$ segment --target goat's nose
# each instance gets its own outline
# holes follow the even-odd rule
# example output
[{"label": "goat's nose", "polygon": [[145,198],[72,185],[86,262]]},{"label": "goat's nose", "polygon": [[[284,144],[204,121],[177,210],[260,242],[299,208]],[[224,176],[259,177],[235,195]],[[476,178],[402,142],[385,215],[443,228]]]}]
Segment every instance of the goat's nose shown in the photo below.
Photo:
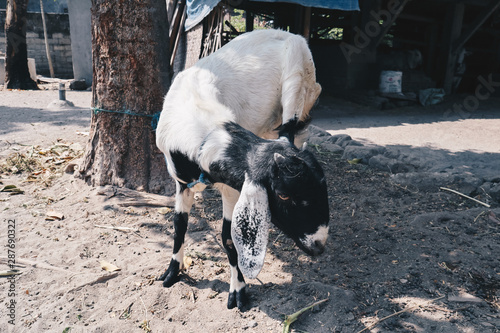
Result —
[{"label": "goat's nose", "polygon": [[319,255],[323,253],[325,249],[325,245],[321,242],[318,240],[317,239],[314,243],[314,246],[312,250],[314,255]]}]

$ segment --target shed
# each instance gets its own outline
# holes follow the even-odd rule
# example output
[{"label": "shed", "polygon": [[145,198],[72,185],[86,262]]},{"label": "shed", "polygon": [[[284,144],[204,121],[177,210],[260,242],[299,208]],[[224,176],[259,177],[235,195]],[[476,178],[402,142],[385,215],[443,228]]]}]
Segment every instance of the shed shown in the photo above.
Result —
[{"label": "shed", "polygon": [[[284,29],[307,37],[316,64],[318,80],[326,92],[341,93],[347,89],[377,89],[381,71],[387,69],[403,71],[403,90],[417,92],[421,89],[432,87],[444,88],[447,93],[460,92],[473,92],[484,81],[500,81],[500,0],[361,0],[357,1],[251,0],[192,0],[188,2],[169,0],[173,24],[182,25],[183,20],[189,22],[186,33],[181,29],[177,30],[179,37],[172,38],[172,43],[177,45],[173,53],[177,60],[176,72],[192,64],[200,57],[208,54],[238,34],[256,28],[256,17],[264,17],[270,27]],[[245,28],[241,30],[228,26],[226,13],[236,10],[244,10]],[[182,6],[188,10],[182,19]],[[179,14],[174,14],[176,7]]]}]

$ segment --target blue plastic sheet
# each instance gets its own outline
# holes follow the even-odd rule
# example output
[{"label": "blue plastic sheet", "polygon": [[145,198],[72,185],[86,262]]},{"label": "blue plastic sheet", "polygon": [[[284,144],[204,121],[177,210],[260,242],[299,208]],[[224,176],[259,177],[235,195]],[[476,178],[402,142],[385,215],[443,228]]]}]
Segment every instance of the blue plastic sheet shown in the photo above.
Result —
[{"label": "blue plastic sheet", "polygon": [[[256,2],[282,2],[293,3],[305,6],[323,8],[348,11],[359,10],[358,0],[284,0],[249,0]],[[187,18],[185,24],[185,30],[187,31],[202,21],[221,0],[187,0],[186,4],[187,6]]]},{"label": "blue plastic sheet", "polygon": [[214,7],[216,7],[220,0],[186,0],[186,7],[187,17],[185,23],[185,30],[187,31],[199,23],[211,12]]},{"label": "blue plastic sheet", "polygon": [[440,88],[431,88],[427,89],[421,90],[419,92],[419,100],[422,106],[428,106],[440,103],[444,100],[445,94],[445,93],[444,89]]},{"label": "blue plastic sheet", "polygon": [[340,10],[349,11],[359,10],[358,0],[249,0],[255,2],[284,2],[298,4],[303,6],[323,8]]}]

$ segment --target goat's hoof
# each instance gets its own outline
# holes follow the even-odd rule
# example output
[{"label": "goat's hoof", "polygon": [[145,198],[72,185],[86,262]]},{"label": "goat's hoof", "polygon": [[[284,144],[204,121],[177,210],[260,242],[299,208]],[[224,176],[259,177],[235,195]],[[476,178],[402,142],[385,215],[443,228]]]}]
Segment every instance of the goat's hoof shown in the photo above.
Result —
[{"label": "goat's hoof", "polygon": [[168,268],[159,278],[158,280],[164,281],[163,282],[163,287],[169,288],[170,287],[174,284],[180,280],[179,271],[180,264],[176,260],[172,259]]},{"label": "goat's hoof", "polygon": [[245,288],[240,289],[242,290],[230,292],[229,294],[227,306],[228,309],[231,309],[237,306],[239,310],[242,310],[245,305],[246,305],[248,300],[246,295]]}]

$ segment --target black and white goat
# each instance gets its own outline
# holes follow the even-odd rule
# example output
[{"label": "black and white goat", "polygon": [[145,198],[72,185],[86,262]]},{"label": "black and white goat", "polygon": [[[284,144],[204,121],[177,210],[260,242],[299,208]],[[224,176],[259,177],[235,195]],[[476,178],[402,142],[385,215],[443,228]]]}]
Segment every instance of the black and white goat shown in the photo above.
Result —
[{"label": "black and white goat", "polygon": [[[183,267],[183,244],[195,191],[203,189],[205,185],[200,181],[193,187],[189,187],[203,176],[221,191],[223,205],[222,241],[231,265],[231,278],[228,308],[242,308],[246,301],[244,276],[254,279],[263,267],[267,244],[269,223],[273,223],[296,242],[300,248],[310,255],[323,253],[328,233],[329,210],[325,177],[320,165],[311,153],[304,149],[298,149],[291,142],[300,126],[296,124],[315,101],[319,87],[315,82],[304,87],[311,77],[315,80],[313,64],[298,74],[299,66],[294,68],[293,73],[286,72],[274,73],[273,80],[268,76],[275,66],[282,66],[281,61],[272,58],[282,57],[283,48],[288,53],[288,57],[301,56],[299,50],[291,49],[298,37],[285,32],[271,30],[267,32],[253,32],[239,37],[212,55],[200,61],[196,67],[180,73],[173,82],[167,95],[157,129],[157,145],[165,155],[170,175],[176,180],[176,201],[174,223],[175,230],[173,256],[166,272],[160,277],[165,287],[169,287],[179,280],[178,274]],[[271,140],[259,138],[273,131],[271,124],[281,118],[287,121],[281,130],[282,138]],[[280,97],[286,92],[295,92],[287,97],[287,116],[283,105],[283,116],[278,116]],[[231,77],[235,77],[234,86],[228,85]],[[231,43],[237,46],[225,50]],[[273,49],[262,51],[267,45]]]}]

